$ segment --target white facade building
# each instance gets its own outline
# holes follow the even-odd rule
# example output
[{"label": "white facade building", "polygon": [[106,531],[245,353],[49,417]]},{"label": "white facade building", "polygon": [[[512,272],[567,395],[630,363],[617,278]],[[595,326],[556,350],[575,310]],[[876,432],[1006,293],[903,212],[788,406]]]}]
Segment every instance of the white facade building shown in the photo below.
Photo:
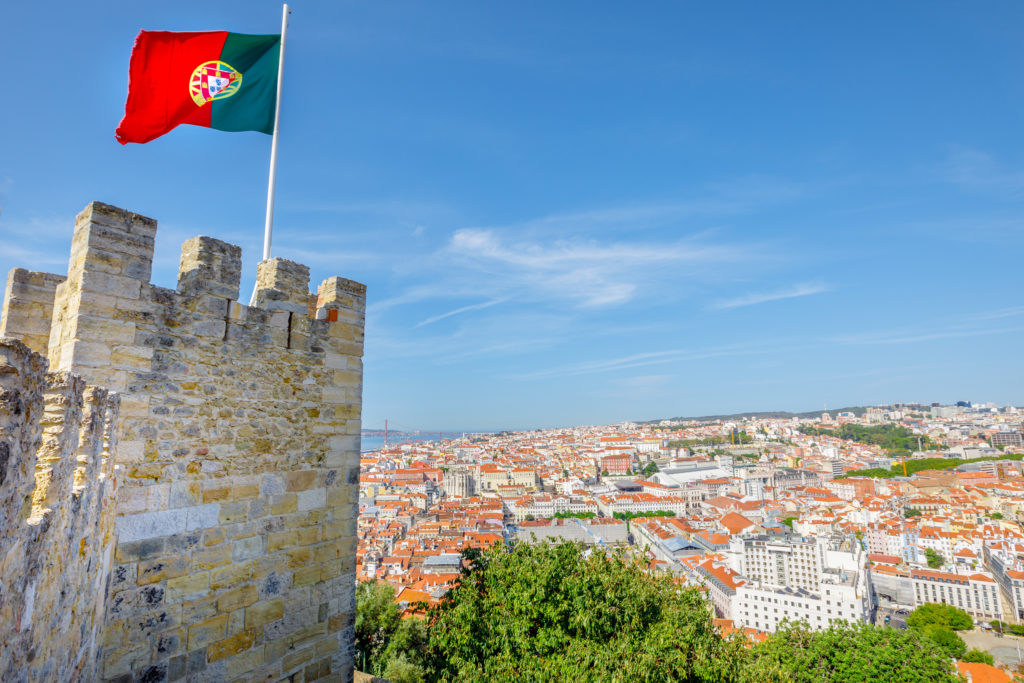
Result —
[{"label": "white facade building", "polygon": [[830,539],[789,535],[775,536],[759,535],[733,541],[731,552],[743,568],[742,574],[749,582],[737,587],[732,612],[737,626],[748,627],[768,632],[775,632],[784,621],[804,621],[814,628],[826,628],[834,621],[864,621],[871,614],[872,600],[866,554],[856,540],[840,537]]}]

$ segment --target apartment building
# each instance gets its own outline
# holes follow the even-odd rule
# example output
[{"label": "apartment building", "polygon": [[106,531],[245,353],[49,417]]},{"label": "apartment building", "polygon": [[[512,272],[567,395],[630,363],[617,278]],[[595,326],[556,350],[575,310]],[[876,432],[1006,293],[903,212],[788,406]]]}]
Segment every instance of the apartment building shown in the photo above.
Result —
[{"label": "apartment building", "polygon": [[969,574],[961,574],[921,569],[912,569],[910,575],[914,588],[916,604],[934,603],[949,604],[961,609],[975,617],[987,620],[992,619],[1002,619],[1003,612],[998,591],[998,585],[994,578],[981,573]]},{"label": "apartment building", "polygon": [[814,628],[826,628],[834,621],[861,621],[867,619],[872,609],[872,597],[865,553],[858,542],[847,537],[820,538],[785,534],[777,536],[759,535],[733,541],[730,551],[743,566],[743,576],[749,580],[736,588],[732,613],[737,625],[774,633],[784,621],[804,621]]}]

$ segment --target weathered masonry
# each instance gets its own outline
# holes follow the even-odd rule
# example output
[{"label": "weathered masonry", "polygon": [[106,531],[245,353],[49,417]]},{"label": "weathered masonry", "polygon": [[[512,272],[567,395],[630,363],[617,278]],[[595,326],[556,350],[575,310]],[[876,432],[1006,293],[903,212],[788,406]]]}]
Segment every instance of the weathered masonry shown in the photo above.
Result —
[{"label": "weathered masonry", "polygon": [[194,237],[183,245],[177,290],[150,285],[156,220],[94,202],[77,217],[67,277],[15,269],[9,274],[0,329],[0,680],[222,681],[243,680],[351,680],[365,286],[339,277],[328,278],[310,295],[308,267],[279,258],[259,263],[255,307],[238,304],[241,248],[207,237]]}]

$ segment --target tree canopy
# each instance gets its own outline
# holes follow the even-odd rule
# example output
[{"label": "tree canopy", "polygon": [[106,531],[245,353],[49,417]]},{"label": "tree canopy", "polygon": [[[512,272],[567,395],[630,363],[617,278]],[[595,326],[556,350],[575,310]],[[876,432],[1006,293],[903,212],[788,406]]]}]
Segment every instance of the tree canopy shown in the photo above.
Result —
[{"label": "tree canopy", "polygon": [[881,446],[889,451],[909,452],[917,449],[919,437],[926,451],[932,444],[927,436],[917,436],[911,429],[892,423],[877,425],[864,425],[848,423],[841,425],[838,429],[822,428],[817,428],[806,425],[799,428],[802,433],[810,435],[821,435],[832,436],[855,442]]},{"label": "tree canopy", "polygon": [[922,630],[929,625],[938,625],[953,630],[969,630],[973,628],[973,618],[964,611],[949,604],[927,603],[916,608],[906,619],[907,626],[912,629]]},{"label": "tree canopy", "polygon": [[367,581],[358,584],[356,594],[357,604],[355,630],[356,663],[360,670],[385,678],[393,683],[422,683],[425,679],[423,656],[427,642],[427,633],[423,619],[415,618],[403,619],[395,600],[395,590],[387,582]]},{"label": "tree canopy", "polygon": [[[895,681],[956,683],[948,650],[959,646],[941,634],[930,639],[920,628],[903,631],[860,624],[839,623],[824,631],[812,631],[805,623],[789,624],[760,644],[752,645],[739,635],[724,638],[714,623],[701,590],[681,587],[673,577],[649,572],[647,566],[622,554],[583,549],[580,545],[539,543],[463,551],[469,566],[440,604],[429,609],[426,620],[400,619],[390,591],[390,610],[384,607],[388,590],[373,582],[360,586],[356,627],[357,662],[362,669],[398,683],[425,683],[429,681],[698,681],[770,683],[891,680]],[[959,638],[948,628],[964,626],[959,615],[929,608],[916,619]],[[382,618],[384,626],[370,625],[371,618]],[[369,652],[366,666],[359,657]]]},{"label": "tree canopy", "polygon": [[713,625],[703,597],[697,589],[679,589],[670,579],[649,574],[622,555],[586,554],[577,545],[519,544],[512,550],[500,545],[480,555],[458,584],[430,614],[429,662],[436,681],[517,681],[583,680],[633,681],[728,680],[740,647],[733,641],[721,639]]},{"label": "tree canopy", "polygon": [[931,548],[925,548],[925,554],[927,563],[930,568],[935,569],[941,568],[945,563],[945,559],[942,554]]},{"label": "tree canopy", "polygon": [[752,662],[740,679],[748,681],[791,681],[798,683],[897,681],[904,683],[958,682],[959,678],[953,674],[951,664],[937,646],[913,632],[877,627],[865,623],[851,624],[840,622],[825,630],[812,632],[805,624],[788,625],[751,650]]}]

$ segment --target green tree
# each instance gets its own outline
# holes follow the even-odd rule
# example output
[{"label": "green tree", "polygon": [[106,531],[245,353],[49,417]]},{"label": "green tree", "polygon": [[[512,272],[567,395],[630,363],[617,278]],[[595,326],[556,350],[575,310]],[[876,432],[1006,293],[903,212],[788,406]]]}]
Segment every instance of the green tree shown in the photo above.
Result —
[{"label": "green tree", "polygon": [[396,593],[393,587],[386,583],[372,580],[358,584],[356,591],[356,605],[355,638],[356,660],[360,670],[380,675],[386,663],[383,654],[401,620],[399,609],[394,601]]},{"label": "green tree", "polygon": [[737,641],[721,639],[713,625],[704,598],[696,588],[680,588],[667,577],[649,574],[642,565],[620,554],[584,553],[581,546],[567,543],[556,545],[544,543],[535,545],[520,544],[511,549],[499,545],[481,554],[430,615],[429,679],[444,681],[592,681],[607,680],[622,681],[731,680],[744,652]]},{"label": "green tree", "polygon": [[646,465],[642,471],[642,474],[646,476],[650,476],[655,473],[659,472],[659,468],[657,464],[653,462],[651,462]]},{"label": "green tree", "polygon": [[936,624],[928,624],[920,631],[924,636],[933,642],[948,656],[952,658],[960,658],[966,653],[966,645],[960,636],[948,627]]},{"label": "green tree", "polygon": [[596,517],[596,513],[587,511],[589,512],[560,512],[554,514],[554,518],[562,519],[569,518],[591,519]]},{"label": "green tree", "polygon": [[864,623],[852,624],[839,622],[824,631],[813,631],[805,623],[787,624],[768,639],[751,650],[750,659],[743,668],[740,679],[767,683],[788,682],[800,683],[897,681],[911,683],[957,683],[960,679],[954,674],[951,662],[936,645],[914,632],[875,627]]},{"label": "green tree", "polygon": [[990,654],[976,648],[972,648],[965,653],[961,659],[966,662],[975,663],[982,663],[990,665],[994,665],[994,657]]},{"label": "green tree", "polygon": [[927,603],[916,608],[906,619],[906,624],[910,629],[921,630],[930,625],[937,625],[952,630],[969,630],[973,628],[973,619],[965,611],[951,605],[934,603]]},{"label": "green tree", "polygon": [[941,567],[945,564],[945,559],[943,555],[931,548],[925,548],[925,554],[927,563],[930,568],[937,569]]},{"label": "green tree", "polygon": [[904,511],[904,517],[908,519],[916,516],[920,516],[922,514],[921,510],[913,508],[906,508]]},{"label": "green tree", "polygon": [[428,641],[428,636],[425,620],[417,617],[411,617],[402,620],[394,632],[383,655],[383,660],[386,664],[381,675],[392,683],[423,683],[426,673],[424,664]]},{"label": "green tree", "polygon": [[405,653],[399,653],[387,661],[387,665],[382,674],[383,678],[391,683],[424,683],[426,674],[422,666],[409,661]]},{"label": "green tree", "polygon": [[784,524],[792,529],[794,523],[797,519],[797,517],[788,517],[782,520],[782,524]]},{"label": "green tree", "polygon": [[994,512],[989,515],[991,519],[993,519],[1000,520],[1004,518],[1003,514],[999,512]]}]

